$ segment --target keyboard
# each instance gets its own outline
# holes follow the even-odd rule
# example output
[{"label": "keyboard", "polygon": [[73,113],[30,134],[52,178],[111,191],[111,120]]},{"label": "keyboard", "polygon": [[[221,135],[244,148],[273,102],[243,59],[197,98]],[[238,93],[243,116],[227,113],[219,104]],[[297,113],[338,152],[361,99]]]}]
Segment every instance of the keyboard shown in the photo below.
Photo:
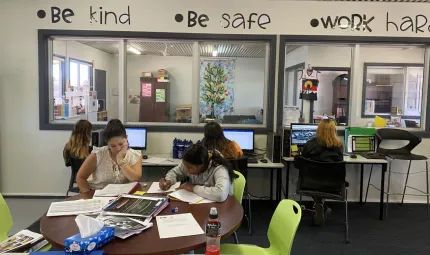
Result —
[{"label": "keyboard", "polygon": [[248,158],[248,163],[251,164],[257,164],[258,163],[258,159],[256,158]]},{"label": "keyboard", "polygon": [[385,159],[385,156],[384,155],[379,153],[370,152],[368,153],[361,153],[362,156],[368,159]]}]

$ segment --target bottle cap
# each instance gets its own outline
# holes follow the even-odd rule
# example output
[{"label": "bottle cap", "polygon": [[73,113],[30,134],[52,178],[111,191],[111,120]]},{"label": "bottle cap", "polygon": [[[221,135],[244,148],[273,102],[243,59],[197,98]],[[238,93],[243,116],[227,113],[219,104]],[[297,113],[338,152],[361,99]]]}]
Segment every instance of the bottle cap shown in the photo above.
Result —
[{"label": "bottle cap", "polygon": [[217,212],[217,208],[216,207],[212,207],[210,210],[210,213],[209,218],[214,219],[216,219],[218,216]]}]

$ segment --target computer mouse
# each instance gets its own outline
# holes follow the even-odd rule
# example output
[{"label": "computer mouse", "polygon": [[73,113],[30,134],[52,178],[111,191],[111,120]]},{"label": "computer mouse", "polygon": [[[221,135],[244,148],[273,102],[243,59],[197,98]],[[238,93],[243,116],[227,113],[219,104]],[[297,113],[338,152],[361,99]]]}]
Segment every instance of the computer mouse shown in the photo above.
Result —
[{"label": "computer mouse", "polygon": [[353,154],[352,155],[351,153],[350,158],[355,159],[357,158],[357,155]]},{"label": "computer mouse", "polygon": [[147,155],[143,155],[142,158],[143,159],[148,159],[148,156]]},{"label": "computer mouse", "polygon": [[268,160],[266,159],[261,159],[260,162],[264,163],[268,163]]}]

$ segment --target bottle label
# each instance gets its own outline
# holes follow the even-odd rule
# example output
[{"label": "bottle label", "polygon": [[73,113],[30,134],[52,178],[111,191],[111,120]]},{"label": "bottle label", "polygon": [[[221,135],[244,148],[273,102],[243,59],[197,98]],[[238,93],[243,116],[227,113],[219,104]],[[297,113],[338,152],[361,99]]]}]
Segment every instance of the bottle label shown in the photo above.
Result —
[{"label": "bottle label", "polygon": [[215,237],[220,236],[220,232],[221,224],[219,221],[214,221],[216,222],[208,222],[206,225],[206,236]]}]

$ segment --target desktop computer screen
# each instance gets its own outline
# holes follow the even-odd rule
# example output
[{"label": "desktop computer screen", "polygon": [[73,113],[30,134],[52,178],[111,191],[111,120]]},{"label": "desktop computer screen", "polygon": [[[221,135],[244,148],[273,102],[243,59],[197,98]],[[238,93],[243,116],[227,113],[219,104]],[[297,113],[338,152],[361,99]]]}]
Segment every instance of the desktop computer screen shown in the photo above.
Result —
[{"label": "desktop computer screen", "polygon": [[124,129],[126,129],[126,133],[128,137],[128,139],[129,147],[135,149],[146,149],[147,145],[147,133],[146,128],[140,127],[128,127]]},{"label": "desktop computer screen", "polygon": [[291,124],[291,126],[290,133],[291,131],[290,144],[291,156],[299,155],[301,151],[306,143],[306,142],[310,140],[316,136],[317,125],[309,124]]},{"label": "desktop computer screen", "polygon": [[244,151],[253,151],[254,149],[254,131],[252,130],[240,130],[224,129],[224,135],[227,139],[235,141],[241,148]]}]

